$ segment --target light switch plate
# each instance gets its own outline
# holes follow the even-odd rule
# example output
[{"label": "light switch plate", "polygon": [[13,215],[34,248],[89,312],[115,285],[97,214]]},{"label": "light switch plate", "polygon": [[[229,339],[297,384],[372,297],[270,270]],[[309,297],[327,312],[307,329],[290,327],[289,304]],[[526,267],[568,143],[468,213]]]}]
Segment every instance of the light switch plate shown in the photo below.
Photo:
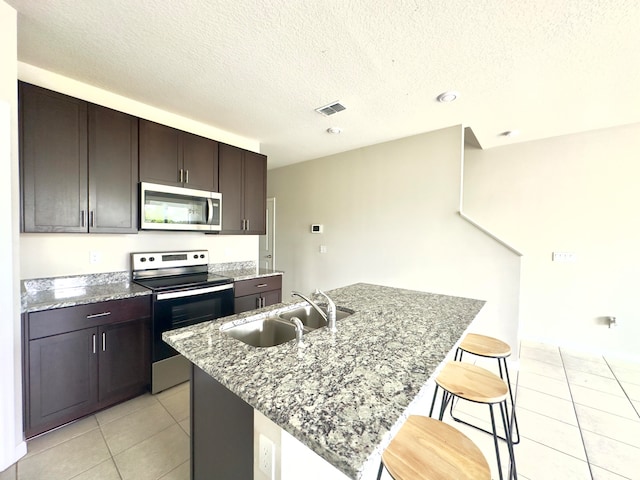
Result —
[{"label": "light switch plate", "polygon": [[552,261],[557,262],[562,262],[566,263],[571,262],[575,262],[576,260],[576,254],[572,252],[552,252]]}]

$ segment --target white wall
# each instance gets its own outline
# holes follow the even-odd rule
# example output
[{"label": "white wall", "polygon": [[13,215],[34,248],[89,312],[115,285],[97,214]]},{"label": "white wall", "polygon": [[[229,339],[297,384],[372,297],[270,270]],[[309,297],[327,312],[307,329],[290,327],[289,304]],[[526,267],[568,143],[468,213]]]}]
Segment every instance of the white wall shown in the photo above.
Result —
[{"label": "white wall", "polygon": [[[258,236],[249,235],[245,236],[209,235],[193,232],[141,232],[130,235],[90,234],[20,234],[21,274],[22,279],[126,271],[130,270],[130,253],[144,251],[161,251],[181,249],[208,249],[210,256],[209,263],[217,263],[241,261],[258,261]],[[99,253],[100,262],[94,264],[90,264],[90,251]]]},{"label": "white wall", "polygon": [[[209,249],[211,263],[252,260],[257,261],[259,236],[241,236],[207,235],[200,233],[142,232],[134,235],[84,234],[20,234],[21,266],[21,279],[129,270],[129,252],[152,251],[178,249]],[[242,137],[115,94],[28,64],[18,62],[18,76],[21,80],[98,104],[236,146],[258,152],[260,146],[258,141]],[[92,265],[89,261],[89,254],[92,250],[100,254],[101,261]]]},{"label": "white wall", "polygon": [[[284,270],[283,298],[287,298],[292,290],[309,292],[316,288],[329,289],[357,282],[365,282],[483,299],[488,301],[477,328],[489,335],[499,336],[515,347],[517,343],[520,257],[458,217],[462,147],[462,128],[458,126],[268,171],[268,196],[276,197],[278,205],[276,224],[276,268]],[[312,223],[324,224],[324,234],[311,234],[309,228]],[[327,247],[327,254],[319,253],[320,244]]]},{"label": "white wall", "polygon": [[[590,351],[630,357],[639,360],[640,316],[637,303],[638,277],[640,270],[640,217],[637,212],[640,201],[640,162],[640,124],[566,136],[486,150],[467,148],[465,154],[465,208],[474,218],[523,252],[521,306],[522,337]],[[551,262],[552,251],[574,252],[578,258],[575,263]],[[610,329],[603,322],[603,316],[616,316],[620,326]]]},{"label": "white wall", "polygon": [[[19,224],[18,209],[11,208],[5,215],[3,225],[0,231],[0,326],[0,473],[26,453],[26,445],[23,441],[22,433],[21,361],[19,283],[19,246],[18,241]],[[0,0],[0,83],[0,205],[18,205],[19,191],[18,171],[17,100],[16,72],[17,68],[17,18],[16,11]]]}]

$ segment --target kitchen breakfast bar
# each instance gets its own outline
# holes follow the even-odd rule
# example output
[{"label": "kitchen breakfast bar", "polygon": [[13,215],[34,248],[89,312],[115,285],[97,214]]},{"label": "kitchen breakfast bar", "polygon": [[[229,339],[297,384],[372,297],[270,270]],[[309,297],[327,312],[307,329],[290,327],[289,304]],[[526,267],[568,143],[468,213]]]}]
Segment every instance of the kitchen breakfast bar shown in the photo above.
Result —
[{"label": "kitchen breakfast bar", "polygon": [[354,314],[337,321],[337,332],[332,335],[326,327],[304,334],[304,348],[297,347],[295,340],[267,348],[259,348],[248,345],[220,331],[220,325],[233,321],[238,324],[273,315],[303,303],[294,301],[163,333],[163,339],[193,363],[192,392],[192,478],[241,479],[253,478],[253,410],[259,412],[348,478],[360,479],[376,470],[381,453],[417,404],[429,404],[434,375],[486,303],[479,300],[360,283],[326,292],[338,307]]}]

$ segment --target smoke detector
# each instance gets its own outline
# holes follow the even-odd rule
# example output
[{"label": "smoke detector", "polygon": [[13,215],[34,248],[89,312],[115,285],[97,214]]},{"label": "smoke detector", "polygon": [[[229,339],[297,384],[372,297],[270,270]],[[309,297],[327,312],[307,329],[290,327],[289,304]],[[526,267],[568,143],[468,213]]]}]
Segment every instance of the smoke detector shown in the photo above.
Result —
[{"label": "smoke detector", "polygon": [[347,108],[337,101],[330,104],[315,109],[315,111],[325,116],[329,116],[344,110]]}]

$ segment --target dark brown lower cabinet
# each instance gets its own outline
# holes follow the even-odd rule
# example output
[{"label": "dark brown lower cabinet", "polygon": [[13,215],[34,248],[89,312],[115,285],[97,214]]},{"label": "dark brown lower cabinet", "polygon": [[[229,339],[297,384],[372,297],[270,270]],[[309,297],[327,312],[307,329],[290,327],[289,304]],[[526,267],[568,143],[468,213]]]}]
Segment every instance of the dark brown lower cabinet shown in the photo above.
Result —
[{"label": "dark brown lower cabinet", "polygon": [[31,427],[27,436],[31,436],[63,423],[91,412],[97,403],[98,395],[97,368],[97,355],[92,354],[92,346],[96,333],[96,329],[86,329],[34,340],[29,343],[29,372],[30,398],[28,414]]},{"label": "dark brown lower cabinet", "polygon": [[150,351],[148,347],[150,341],[149,328],[149,321],[137,320],[100,327],[99,331],[100,349],[98,377],[99,381],[99,402],[114,403],[128,398],[147,387],[148,382],[150,363]]},{"label": "dark brown lower cabinet", "polygon": [[192,364],[191,389],[191,479],[244,480],[253,478],[253,408],[198,367]]},{"label": "dark brown lower cabinet", "polygon": [[234,313],[240,313],[275,304],[281,302],[282,276],[280,275],[265,277],[259,277],[254,279],[237,281],[234,285]]},{"label": "dark brown lower cabinet", "polygon": [[149,296],[133,299],[119,300],[28,314],[25,319],[24,387],[25,391],[25,436],[29,438],[98,410],[143,393],[148,389],[150,378],[150,339]]}]

